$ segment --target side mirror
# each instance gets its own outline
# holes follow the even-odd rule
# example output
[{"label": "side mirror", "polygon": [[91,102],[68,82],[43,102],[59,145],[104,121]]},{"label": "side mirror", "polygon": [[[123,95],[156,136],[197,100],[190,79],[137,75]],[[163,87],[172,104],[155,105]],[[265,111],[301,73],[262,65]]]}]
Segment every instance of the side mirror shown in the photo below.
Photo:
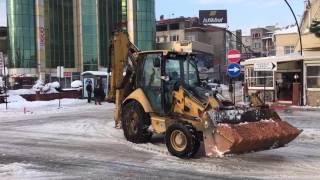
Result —
[{"label": "side mirror", "polygon": [[160,58],[156,57],[158,58],[155,58],[153,62],[153,66],[156,68],[160,68],[161,64],[161,62]]}]

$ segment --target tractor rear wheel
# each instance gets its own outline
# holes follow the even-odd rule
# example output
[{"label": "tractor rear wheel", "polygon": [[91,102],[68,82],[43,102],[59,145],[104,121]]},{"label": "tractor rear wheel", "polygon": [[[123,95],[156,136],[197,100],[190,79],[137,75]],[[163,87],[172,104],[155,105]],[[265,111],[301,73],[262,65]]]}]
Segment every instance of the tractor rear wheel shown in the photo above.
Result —
[{"label": "tractor rear wheel", "polygon": [[168,150],[171,154],[180,158],[190,158],[194,156],[198,151],[200,146],[200,141],[197,135],[196,129],[190,124],[188,123],[176,123],[172,125],[167,129],[165,139],[166,137],[166,145],[168,149]]},{"label": "tractor rear wheel", "polygon": [[152,136],[152,134],[148,129],[151,124],[150,117],[144,110],[142,106],[138,102],[134,101],[133,101],[127,104],[126,103],[122,109],[121,117],[122,125],[122,126],[124,133],[125,136],[128,141],[135,143],[142,143],[149,142]]}]

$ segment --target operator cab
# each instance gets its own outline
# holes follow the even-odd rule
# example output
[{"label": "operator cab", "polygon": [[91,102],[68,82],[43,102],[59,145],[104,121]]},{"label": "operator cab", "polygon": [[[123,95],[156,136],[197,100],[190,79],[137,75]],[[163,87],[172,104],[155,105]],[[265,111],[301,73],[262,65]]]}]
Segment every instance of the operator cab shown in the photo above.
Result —
[{"label": "operator cab", "polygon": [[187,53],[183,53],[163,51],[153,51],[151,52],[143,52],[139,53],[138,63],[140,68],[137,73],[137,87],[142,89],[146,95],[153,109],[156,113],[163,114],[167,114],[171,112],[173,99],[172,92],[179,89],[181,85],[188,90],[201,101],[206,102],[208,98],[204,95],[208,92],[210,92],[203,87],[199,77],[198,69],[196,63],[196,54]]}]

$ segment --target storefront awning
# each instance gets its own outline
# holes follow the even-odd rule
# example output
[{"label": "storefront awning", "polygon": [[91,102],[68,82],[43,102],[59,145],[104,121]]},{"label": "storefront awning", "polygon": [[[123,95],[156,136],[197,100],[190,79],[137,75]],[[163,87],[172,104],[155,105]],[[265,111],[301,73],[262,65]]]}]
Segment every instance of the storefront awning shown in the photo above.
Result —
[{"label": "storefront awning", "polygon": [[107,77],[108,76],[108,72],[100,71],[88,71],[84,72],[80,75],[83,76],[92,76],[103,77]]},{"label": "storefront awning", "polygon": [[294,55],[286,56],[275,56],[267,57],[257,58],[249,59],[243,62],[241,62],[241,65],[246,66],[250,65],[254,65],[256,63],[262,62],[266,63],[270,62],[271,63],[290,62],[303,60],[304,58],[304,56],[299,55],[295,54]]}]

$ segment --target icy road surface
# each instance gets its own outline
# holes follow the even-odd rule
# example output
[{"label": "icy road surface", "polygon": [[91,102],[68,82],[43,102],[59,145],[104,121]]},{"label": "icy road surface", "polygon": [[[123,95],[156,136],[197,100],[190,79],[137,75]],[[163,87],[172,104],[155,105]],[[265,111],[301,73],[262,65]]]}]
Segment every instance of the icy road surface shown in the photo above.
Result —
[{"label": "icy road surface", "polygon": [[136,145],[128,142],[124,139],[121,130],[114,129],[112,105],[108,104],[101,106],[88,105],[84,102],[71,103],[62,109],[57,109],[53,106],[44,108],[36,108],[26,114],[20,109],[15,109],[7,111],[0,109],[0,179],[174,179],[251,179],[320,179],[320,112],[292,111],[280,112],[281,116],[297,127],[305,129],[303,134],[287,147],[280,149],[222,158],[212,158],[200,157],[190,160],[182,160],[169,155],[165,147],[162,143],[162,137],[153,138],[153,143]]}]

